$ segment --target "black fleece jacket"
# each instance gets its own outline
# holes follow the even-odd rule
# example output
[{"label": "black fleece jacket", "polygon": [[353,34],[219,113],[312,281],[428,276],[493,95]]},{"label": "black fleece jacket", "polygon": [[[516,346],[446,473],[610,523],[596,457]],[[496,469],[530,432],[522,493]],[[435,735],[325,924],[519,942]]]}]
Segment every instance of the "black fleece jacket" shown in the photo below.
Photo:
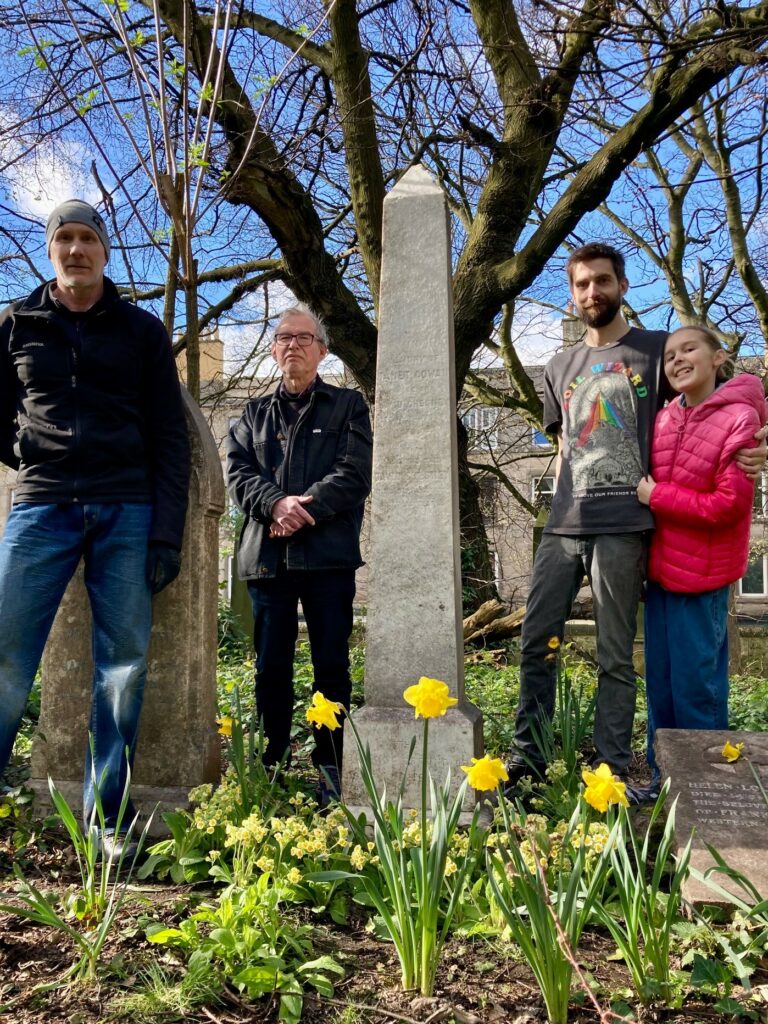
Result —
[{"label": "black fleece jacket", "polygon": [[189,444],[178,376],[170,342],[162,323],[153,315],[121,299],[113,283],[105,277],[103,298],[85,313],[73,313],[53,298],[50,281],[0,313],[0,460],[18,471],[14,500],[39,503],[94,502],[133,502],[153,504],[152,540],[181,548],[189,478]]}]

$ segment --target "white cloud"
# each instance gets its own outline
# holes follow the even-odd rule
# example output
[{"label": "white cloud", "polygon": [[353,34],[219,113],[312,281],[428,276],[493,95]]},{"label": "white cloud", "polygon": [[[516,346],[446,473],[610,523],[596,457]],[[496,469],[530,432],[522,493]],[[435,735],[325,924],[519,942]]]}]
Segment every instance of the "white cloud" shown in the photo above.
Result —
[{"label": "white cloud", "polygon": [[[516,311],[512,328],[512,337],[514,348],[524,365],[543,365],[558,351],[563,347],[562,317],[531,303],[522,306]],[[488,368],[502,366],[501,360],[487,349],[481,349],[476,355],[473,365],[477,368]]]},{"label": "white cloud", "polygon": [[4,141],[3,157],[6,167],[3,173],[8,184],[11,197],[19,212],[45,221],[53,208],[68,198],[81,198],[95,205],[100,199],[100,193],[89,171],[92,156],[82,144],[74,140],[45,138],[25,153],[23,144],[16,138],[12,128],[15,118],[14,110],[6,108],[0,111],[0,127]]}]

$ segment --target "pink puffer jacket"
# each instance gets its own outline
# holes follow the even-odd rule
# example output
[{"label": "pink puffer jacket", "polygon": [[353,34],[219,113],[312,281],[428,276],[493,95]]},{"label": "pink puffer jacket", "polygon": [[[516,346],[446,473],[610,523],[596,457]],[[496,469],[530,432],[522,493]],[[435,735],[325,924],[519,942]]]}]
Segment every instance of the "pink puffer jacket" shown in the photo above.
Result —
[{"label": "pink puffer jacket", "polygon": [[697,593],[717,588],[740,579],[746,571],[754,486],[732,459],[737,449],[755,446],[754,435],[766,420],[766,404],[761,381],[750,374],[742,374],[718,387],[708,399],[693,408],[682,406],[679,396],[658,414],[655,425],[650,472],[657,483],[649,502],[657,525],[651,543],[648,576],[668,590],[683,593]]}]

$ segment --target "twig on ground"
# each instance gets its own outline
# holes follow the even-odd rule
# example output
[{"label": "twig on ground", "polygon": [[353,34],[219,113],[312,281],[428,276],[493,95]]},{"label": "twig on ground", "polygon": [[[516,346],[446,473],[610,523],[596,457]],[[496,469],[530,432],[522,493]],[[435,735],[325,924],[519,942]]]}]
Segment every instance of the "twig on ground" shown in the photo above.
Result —
[{"label": "twig on ground", "polygon": [[203,1013],[207,1017],[215,1024],[223,1024],[220,1018],[214,1015],[206,1006],[201,1007]]},{"label": "twig on ground", "polygon": [[[314,994],[306,994],[305,999],[323,1004],[327,1003],[332,1005],[364,1011],[369,1013],[382,1015],[390,1018],[402,1024],[428,1024],[427,1020],[420,1022],[408,1017],[397,1011],[391,1011],[381,1007],[334,999]],[[428,1020],[432,1020],[436,1017],[434,1013]],[[442,1008],[435,1012],[443,1012]]]}]

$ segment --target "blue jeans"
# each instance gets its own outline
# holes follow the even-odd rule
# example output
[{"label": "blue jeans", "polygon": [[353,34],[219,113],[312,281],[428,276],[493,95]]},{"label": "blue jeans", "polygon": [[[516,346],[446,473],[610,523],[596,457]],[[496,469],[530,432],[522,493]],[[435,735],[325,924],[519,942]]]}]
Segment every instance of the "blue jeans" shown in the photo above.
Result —
[{"label": "blue jeans", "polygon": [[563,638],[564,626],[585,573],[592,587],[598,666],[598,689],[593,738],[597,762],[605,762],[619,775],[625,774],[632,758],[631,741],[637,689],[632,658],[640,590],[644,571],[645,546],[643,533],[570,536],[545,533],[537,551],[521,638],[520,697],[517,712],[513,759],[527,759],[541,765],[544,759],[535,738],[536,725],[553,717],[556,691],[556,662],[547,643],[552,637]]},{"label": "blue jeans", "polygon": [[647,760],[654,772],[658,771],[654,749],[655,732],[658,728],[724,730],[728,729],[728,586],[697,594],[675,593],[649,582],[645,605],[645,656],[648,709],[648,737]]},{"label": "blue jeans", "polygon": [[93,696],[90,723],[94,752],[92,773],[91,752],[87,749],[84,785],[84,816],[88,821],[94,802],[92,774],[99,786],[107,825],[114,825],[126,782],[126,747],[132,760],[136,742],[146,674],[146,656],[151,630],[151,595],[146,579],[146,561],[153,506],[146,504],[97,503],[93,504],[46,504],[20,503],[12,508],[0,546],[0,628],[3,638],[0,647],[0,773],[6,768],[40,660],[59,604],[82,556],[85,566],[84,577],[93,616]]},{"label": "blue jeans", "polygon": [[[278,763],[289,749],[294,700],[293,665],[298,629],[298,602],[301,601],[308,632],[314,673],[313,690],[349,709],[351,694],[348,644],[353,624],[353,603],[355,592],[355,571],[351,569],[291,571],[281,568],[275,578],[248,582],[254,617],[254,645],[256,653],[256,672],[255,687],[257,707],[268,743],[264,762],[270,765]],[[316,765],[335,765],[342,768],[342,729],[312,728],[316,746],[312,758]]]}]

